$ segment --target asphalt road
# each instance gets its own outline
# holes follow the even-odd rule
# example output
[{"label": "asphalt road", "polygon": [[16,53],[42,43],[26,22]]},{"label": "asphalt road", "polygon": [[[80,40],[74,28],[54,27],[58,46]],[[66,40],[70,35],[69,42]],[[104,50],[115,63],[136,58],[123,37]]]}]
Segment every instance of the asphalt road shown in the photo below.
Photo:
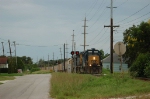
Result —
[{"label": "asphalt road", "polygon": [[7,82],[1,85],[0,86],[0,99],[52,99],[49,96],[50,83],[50,79],[51,75],[49,74],[33,74],[31,75],[27,75],[18,77],[17,76],[15,80],[13,80],[7,81]]}]

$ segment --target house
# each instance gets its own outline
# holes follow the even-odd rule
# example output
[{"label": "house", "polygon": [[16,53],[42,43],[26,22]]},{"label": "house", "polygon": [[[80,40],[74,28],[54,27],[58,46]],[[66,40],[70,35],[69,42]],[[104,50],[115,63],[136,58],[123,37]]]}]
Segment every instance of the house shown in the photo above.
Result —
[{"label": "house", "polygon": [[8,68],[8,63],[7,62],[8,58],[6,57],[0,57],[0,68]]},{"label": "house", "polygon": [[[121,64],[120,57],[115,53],[113,53],[113,71],[116,72],[126,71],[124,72],[128,71],[128,64],[126,64],[123,60],[122,63],[122,67]],[[111,70],[110,69],[110,56],[107,57],[102,60],[103,64],[103,68]]]}]

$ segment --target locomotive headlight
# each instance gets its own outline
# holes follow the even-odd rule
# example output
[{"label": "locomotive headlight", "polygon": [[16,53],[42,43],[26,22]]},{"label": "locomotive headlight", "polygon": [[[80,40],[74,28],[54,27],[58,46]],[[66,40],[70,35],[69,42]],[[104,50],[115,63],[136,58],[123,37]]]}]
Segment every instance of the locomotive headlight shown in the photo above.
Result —
[{"label": "locomotive headlight", "polygon": [[95,60],[95,57],[93,57],[93,60]]},{"label": "locomotive headlight", "polygon": [[91,67],[91,64],[90,65]]}]

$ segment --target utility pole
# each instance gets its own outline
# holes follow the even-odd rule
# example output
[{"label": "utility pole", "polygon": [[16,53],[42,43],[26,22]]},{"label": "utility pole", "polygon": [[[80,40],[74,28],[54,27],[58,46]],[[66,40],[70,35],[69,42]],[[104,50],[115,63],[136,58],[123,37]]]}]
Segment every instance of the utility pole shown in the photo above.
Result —
[{"label": "utility pole", "polygon": [[3,43],[5,42],[1,42],[2,43],[3,53],[3,57],[4,55],[4,47]]},{"label": "utility pole", "polygon": [[74,36],[74,31],[73,29],[72,41],[72,51],[74,51],[74,38],[75,34]]},{"label": "utility pole", "polygon": [[16,50],[16,44],[14,40],[13,44],[14,43],[15,50],[15,54],[16,62],[16,68],[17,66],[17,61]]},{"label": "utility pole", "polygon": [[66,41],[66,57],[68,60],[68,45]]},{"label": "utility pole", "polygon": [[[76,56],[73,58],[74,64],[73,63],[74,69],[75,74],[76,72],[76,68],[77,64],[76,66],[76,60],[77,56]],[[76,53],[76,42],[74,42],[74,50]]]},{"label": "utility pole", "polygon": [[49,53],[48,56],[48,67],[50,70],[49,61]]},{"label": "utility pole", "polygon": [[10,57],[12,57],[12,54],[10,44],[10,40],[8,40],[9,46],[10,53],[9,51],[10,54]]},{"label": "utility pole", "polygon": [[54,51],[53,53],[53,72],[54,70]]},{"label": "utility pole", "polygon": [[64,44],[64,73],[65,71],[65,42]]},{"label": "utility pole", "polygon": [[113,72],[113,27],[120,27],[117,25],[114,26],[113,23],[113,8],[117,8],[115,7],[113,7],[113,0],[111,0],[111,7],[107,7],[111,9],[111,13],[110,24],[109,26],[103,26],[106,27],[110,27],[110,57],[111,55],[110,62],[110,68],[112,74]]},{"label": "utility pole", "polygon": [[86,31],[86,27],[89,27],[87,26],[86,25],[86,20],[87,22],[86,18],[85,16],[84,24],[83,28],[84,26],[84,33],[81,34],[84,34],[84,44],[80,46],[84,46],[84,53],[85,51],[85,47],[90,45],[86,45],[86,33],[87,35]]},{"label": "utility pole", "polygon": [[62,61],[62,57],[61,46],[60,48],[60,51],[61,59],[60,61],[62,68],[63,71]]}]

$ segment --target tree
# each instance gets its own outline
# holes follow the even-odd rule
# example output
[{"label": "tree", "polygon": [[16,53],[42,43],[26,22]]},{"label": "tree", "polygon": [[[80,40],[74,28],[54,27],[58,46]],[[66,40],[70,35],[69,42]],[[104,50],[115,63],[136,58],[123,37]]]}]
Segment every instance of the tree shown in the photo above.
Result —
[{"label": "tree", "polygon": [[107,54],[104,54],[104,51],[102,49],[100,50],[102,59],[107,58],[105,57],[109,56],[108,52]]},{"label": "tree", "polygon": [[104,52],[101,48],[100,53],[101,51],[101,58],[104,59]]},{"label": "tree", "polygon": [[149,53],[150,51],[150,39],[149,41],[150,35],[150,24],[149,24],[146,22],[142,22],[140,25],[136,26],[134,25],[128,29],[125,29],[127,30],[123,33],[124,37],[123,42],[124,40],[124,44],[126,44],[126,49],[127,49],[125,54],[123,56],[125,60],[126,58],[126,60],[129,65],[129,67],[138,56],[141,53]]},{"label": "tree", "polygon": [[15,61],[15,57],[9,57],[8,60],[8,73],[13,73],[17,72],[17,69]]},{"label": "tree", "polygon": [[150,24],[150,18],[148,21],[148,24]]},{"label": "tree", "polygon": [[24,64],[33,64],[33,62],[31,58],[31,57],[22,56],[21,59],[22,60]]},{"label": "tree", "polygon": [[31,57],[27,57],[26,60],[28,65],[29,64],[33,64]]},{"label": "tree", "polygon": [[17,57],[17,69],[21,69],[24,70],[25,68],[24,64],[21,57]]}]

